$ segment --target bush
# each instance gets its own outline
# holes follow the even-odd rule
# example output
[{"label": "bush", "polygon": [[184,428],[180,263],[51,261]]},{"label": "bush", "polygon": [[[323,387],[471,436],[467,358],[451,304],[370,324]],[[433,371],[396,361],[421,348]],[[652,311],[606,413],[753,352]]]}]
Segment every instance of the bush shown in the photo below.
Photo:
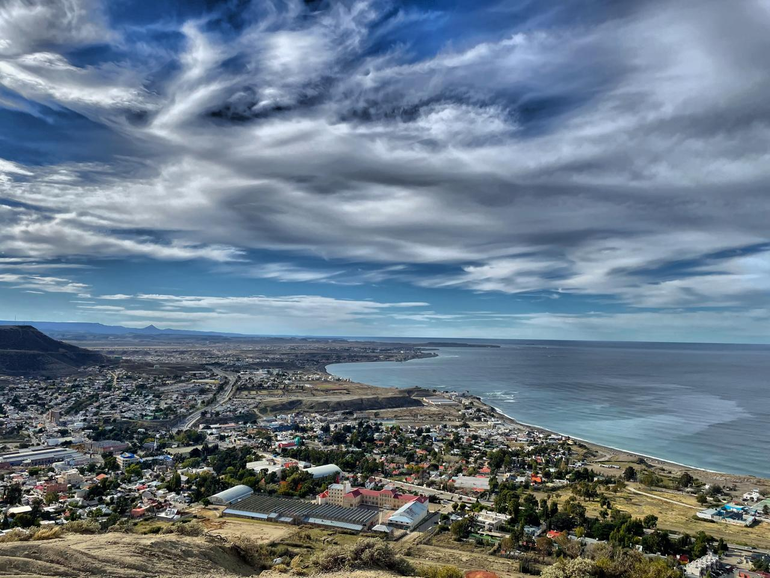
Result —
[{"label": "bush", "polygon": [[187,523],[177,522],[171,526],[173,532],[183,536],[194,537],[202,536],[205,532],[205,528],[200,522],[191,522]]},{"label": "bush", "polygon": [[234,536],[231,541],[237,555],[249,565],[258,570],[265,570],[272,567],[274,559],[280,555],[275,549],[265,544],[261,544],[250,538],[242,536]]},{"label": "bush", "polygon": [[417,571],[418,576],[425,578],[463,578],[463,572],[456,567],[447,565],[445,566],[423,566],[418,568]]},{"label": "bush", "polygon": [[42,540],[46,540],[60,538],[64,532],[62,526],[50,526],[48,527],[43,527],[39,529],[33,534],[31,539],[35,541]]},{"label": "bush", "polygon": [[19,528],[15,528],[6,534],[0,536],[0,543],[6,543],[15,542],[28,541],[32,538],[33,532],[26,531]]},{"label": "bush", "polygon": [[414,570],[405,559],[397,555],[388,544],[378,539],[363,539],[350,546],[339,546],[328,549],[317,554],[314,560],[314,564],[321,572],[330,572],[343,570],[374,569],[390,571],[405,575],[411,574]]},{"label": "bush", "polygon": [[96,534],[100,532],[101,528],[100,524],[94,520],[78,520],[67,523],[65,526],[65,531],[69,533],[84,534]]}]

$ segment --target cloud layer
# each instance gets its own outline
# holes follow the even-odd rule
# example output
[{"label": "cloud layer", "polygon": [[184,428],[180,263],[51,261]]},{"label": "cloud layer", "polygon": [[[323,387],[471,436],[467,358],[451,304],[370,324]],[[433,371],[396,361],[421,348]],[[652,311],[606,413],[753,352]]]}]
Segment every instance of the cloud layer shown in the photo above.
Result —
[{"label": "cloud layer", "polygon": [[[480,3],[461,14],[391,2],[262,2],[133,21],[95,0],[54,3],[11,0],[0,9],[0,105],[14,122],[48,123],[16,149],[10,144],[21,132],[0,136],[0,140],[0,255],[37,261],[106,259],[203,260],[241,276],[283,282],[347,286],[385,282],[407,284],[429,291],[457,289],[507,295],[548,294],[622,307],[630,331],[636,313],[683,320],[701,310],[755,312],[766,307],[770,286],[770,78],[765,61],[770,49],[768,0],[631,2],[620,8],[598,1],[541,13],[525,3]],[[87,138],[64,136],[53,151],[49,142],[57,127],[80,126]]]}]

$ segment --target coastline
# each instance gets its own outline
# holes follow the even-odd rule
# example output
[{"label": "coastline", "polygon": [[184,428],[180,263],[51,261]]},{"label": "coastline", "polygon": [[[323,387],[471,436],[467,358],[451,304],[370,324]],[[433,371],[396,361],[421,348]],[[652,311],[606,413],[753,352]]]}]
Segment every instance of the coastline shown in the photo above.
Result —
[{"label": "coastline", "polygon": [[[568,438],[583,445],[592,451],[601,454],[596,458],[592,459],[586,464],[598,466],[614,462],[645,463],[651,467],[664,469],[677,474],[688,472],[707,483],[723,484],[727,482],[746,487],[753,486],[770,486],[770,479],[754,475],[719,471],[677,462],[658,457],[594,442],[535,424],[523,422],[510,415],[476,395],[450,389],[442,390],[472,397],[480,404],[490,410],[502,420],[516,427],[534,430],[542,433],[556,435]],[[416,356],[412,359],[439,357],[437,354],[428,356]],[[384,387],[365,383],[369,387],[384,389]],[[324,367],[324,372],[330,375],[336,375],[328,371],[328,365]],[[414,388],[423,389],[418,384]]]}]

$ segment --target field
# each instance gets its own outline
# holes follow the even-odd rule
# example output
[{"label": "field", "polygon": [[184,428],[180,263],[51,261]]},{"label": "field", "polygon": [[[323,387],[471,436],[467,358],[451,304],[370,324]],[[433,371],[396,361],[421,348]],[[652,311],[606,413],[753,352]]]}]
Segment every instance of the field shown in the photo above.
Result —
[{"label": "field", "polygon": [[[635,517],[641,518],[650,514],[657,516],[659,528],[679,533],[694,535],[701,531],[718,538],[723,538],[728,544],[749,546],[770,549],[770,526],[764,522],[750,528],[710,522],[695,518],[696,512],[702,508],[692,496],[657,491],[633,484],[633,488],[655,497],[636,494],[627,489],[616,494],[608,493],[614,507],[627,512]],[[583,501],[589,515],[596,516],[600,509],[598,502]],[[571,494],[561,491],[559,502],[563,501]],[[681,503],[681,505],[663,499]]]}]

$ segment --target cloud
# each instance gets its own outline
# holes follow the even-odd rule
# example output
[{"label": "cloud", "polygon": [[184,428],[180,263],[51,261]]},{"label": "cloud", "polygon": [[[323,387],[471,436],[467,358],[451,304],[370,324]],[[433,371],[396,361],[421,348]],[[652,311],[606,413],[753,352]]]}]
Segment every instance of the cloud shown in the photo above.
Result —
[{"label": "cloud", "polygon": [[301,333],[330,334],[342,328],[356,331],[387,318],[391,311],[422,309],[429,305],[424,302],[381,302],[370,300],[342,299],[312,295],[263,296],[257,295],[243,297],[147,294],[119,297],[130,302],[123,306],[78,304],[80,310],[113,316],[114,320],[121,323],[135,323],[137,318],[144,324],[152,323],[168,327],[201,328],[215,328],[253,333]]},{"label": "cloud", "polygon": [[22,274],[4,273],[0,273],[0,283],[5,284],[9,284],[14,288],[50,293],[73,293],[81,295],[88,291],[89,287],[87,284],[76,282],[65,278]]},{"label": "cloud", "polygon": [[[349,2],[311,9],[299,2],[253,4],[238,13],[240,25],[222,29],[220,14],[166,24],[179,41],[149,48],[110,24],[101,5],[70,1],[56,7],[10,1],[0,12],[0,85],[51,121],[53,109],[83,116],[132,145],[112,155],[110,163],[81,162],[42,166],[0,160],[0,251],[11,258],[126,257],[244,263],[239,274],[277,281],[313,283],[373,283],[396,278],[423,287],[512,294],[546,292],[607,300],[636,308],[755,307],[770,284],[766,256],[770,171],[770,79],[765,62],[770,14],[763,3],[684,2],[644,1],[613,9],[598,7],[578,23],[563,8],[525,21],[510,19],[489,26],[489,5],[470,7],[460,34],[440,29],[445,14],[404,9],[399,3]],[[111,61],[85,64],[72,56],[72,48],[107,42],[117,55]],[[250,251],[275,253],[272,265],[249,262]],[[192,302],[168,299],[162,305],[189,309]],[[279,305],[296,310],[308,305],[308,299]],[[323,266],[293,264],[296,255]],[[473,29],[476,15],[489,29]],[[248,306],[267,309],[266,300]],[[154,57],[131,57],[134,50]]]}]

